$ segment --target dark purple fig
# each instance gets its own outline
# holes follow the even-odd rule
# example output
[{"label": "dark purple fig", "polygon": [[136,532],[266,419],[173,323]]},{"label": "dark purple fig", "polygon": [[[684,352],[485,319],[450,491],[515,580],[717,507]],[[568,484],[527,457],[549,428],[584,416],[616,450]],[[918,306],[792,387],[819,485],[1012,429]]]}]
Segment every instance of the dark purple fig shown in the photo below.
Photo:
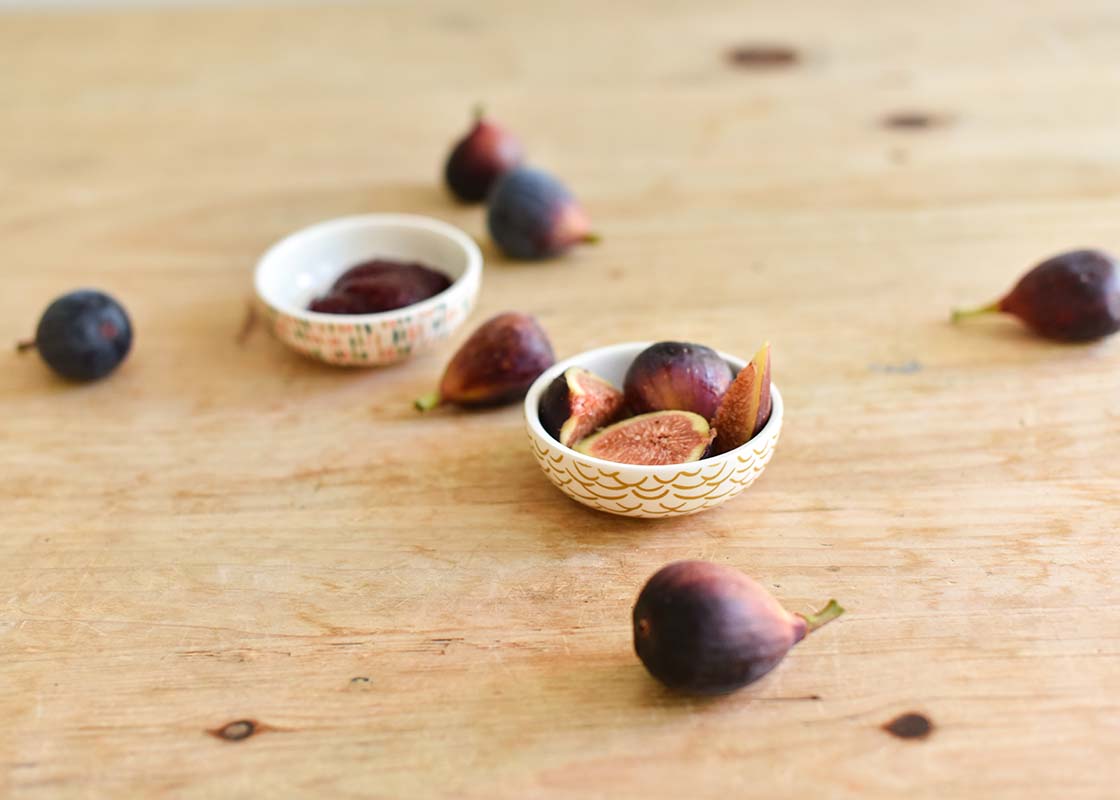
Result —
[{"label": "dark purple fig", "polygon": [[643,465],[666,465],[684,463],[700,460],[707,452],[715,434],[702,416],[686,411],[661,411],[631,417],[611,425],[579,442],[574,449],[583,454],[614,462]]},{"label": "dark purple fig", "polygon": [[437,391],[415,400],[416,408],[425,412],[445,402],[467,408],[504,405],[523,397],[534,380],[555,362],[554,352],[545,332],[533,316],[507,311],[487,321],[474,332],[453,356],[446,368]]},{"label": "dark purple fig", "polygon": [[627,371],[624,382],[624,391],[628,406],[637,413],[665,410],[685,410],[698,414],[708,420],[713,418],[733,378],[732,369],[715,351],[702,345],[669,341],[653,344],[638,355]]},{"label": "dark purple fig", "polygon": [[336,314],[358,314],[365,313],[360,299],[352,295],[342,292],[332,291],[326,295],[315,299],[309,305],[309,310],[319,313]]},{"label": "dark purple fig", "polygon": [[624,401],[623,394],[609,382],[587,370],[577,367],[571,367],[553,381],[542,395],[539,408],[540,420],[546,431],[565,446],[571,447],[598,429],[614,421],[622,409]]},{"label": "dark purple fig", "polygon": [[312,301],[310,310],[321,313],[344,314],[367,314],[394,310],[423,301],[447,289],[452,283],[446,274],[421,264],[410,262],[398,262],[386,259],[373,259],[350,268],[337,279],[327,294]]},{"label": "dark purple fig", "polygon": [[70,292],[55,299],[42,314],[33,339],[17,343],[17,350],[22,353],[36,348],[42,360],[57,374],[72,381],[94,381],[109,375],[125,360],[132,346],[133,330],[130,318],[122,305],[112,297],[98,290],[84,289]]},{"label": "dark purple fig", "polygon": [[651,577],[640,593],[632,615],[635,652],[651,674],[671,689],[698,694],[723,694],[750,684],[772,670],[793,646],[811,632],[840,616],[844,611],[833,599],[816,615],[804,616],[787,612],[761,585],[731,567],[700,561],[682,561],[667,565]]},{"label": "dark purple fig", "polygon": [[1041,336],[1059,341],[1080,342],[1096,340],[1120,331],[1120,273],[1115,257],[1098,250],[1078,250],[1060,254],[1044,261],[1026,273],[1009,293],[998,301],[976,309],[953,311],[953,322],[980,314],[1003,312],[1017,317]]},{"label": "dark purple fig", "polygon": [[415,262],[402,262],[379,258],[375,258],[357,264],[349,268],[338,277],[331,287],[333,291],[344,290],[351,282],[359,280],[381,276],[399,271],[402,268],[410,265]]},{"label": "dark purple fig", "polygon": [[434,295],[429,288],[409,275],[397,273],[361,279],[348,282],[342,292],[356,300],[363,313],[374,313],[393,310],[415,304]]},{"label": "dark purple fig", "polygon": [[453,148],[447,159],[444,172],[445,180],[450,191],[459,200],[466,203],[476,203],[484,200],[499,177],[520,164],[525,157],[521,142],[508,131],[484,117],[481,109],[476,109],[474,126]]},{"label": "dark purple fig", "polygon": [[522,260],[536,260],[558,256],[576,244],[596,242],[599,238],[591,232],[588,216],[565,186],[552,176],[540,170],[523,166],[506,173],[496,184],[488,200],[488,225],[491,236],[496,244],[507,257]]},{"label": "dark purple fig", "polygon": [[381,280],[392,279],[409,283],[430,297],[448,288],[451,284],[451,280],[445,273],[417,262],[400,262],[383,259],[373,259],[350,268],[338,278],[332,287],[332,291],[348,291],[355,285],[371,280]]}]

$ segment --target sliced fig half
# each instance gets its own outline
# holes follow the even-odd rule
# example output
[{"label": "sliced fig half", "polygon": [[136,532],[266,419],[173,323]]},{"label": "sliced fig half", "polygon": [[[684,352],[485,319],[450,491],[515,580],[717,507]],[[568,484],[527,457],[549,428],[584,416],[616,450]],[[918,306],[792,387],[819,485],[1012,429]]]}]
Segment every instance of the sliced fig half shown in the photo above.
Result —
[{"label": "sliced fig half", "polygon": [[717,434],[712,451],[717,454],[727,452],[744,444],[760,432],[768,420],[771,412],[771,371],[770,346],[767,341],[760,349],[749,364],[740,371],[732,383],[720,404],[713,421]]},{"label": "sliced fig half", "polygon": [[640,415],[620,421],[582,440],[575,448],[578,452],[605,460],[638,465],[665,465],[697,461],[705,455],[715,434],[704,418],[697,414],[685,411],[660,411]]},{"label": "sliced fig half", "polygon": [[624,398],[622,392],[606,380],[585,369],[578,367],[570,367],[553,381],[542,395],[540,406],[540,418],[545,430],[562,444],[571,447],[600,428],[614,421],[622,409]]}]

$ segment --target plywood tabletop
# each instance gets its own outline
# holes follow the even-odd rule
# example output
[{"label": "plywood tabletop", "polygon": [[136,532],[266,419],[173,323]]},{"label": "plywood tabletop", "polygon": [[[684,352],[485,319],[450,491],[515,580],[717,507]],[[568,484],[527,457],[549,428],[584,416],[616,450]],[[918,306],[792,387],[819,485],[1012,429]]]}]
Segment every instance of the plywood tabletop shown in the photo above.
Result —
[{"label": "plywood tabletop", "polygon": [[[1120,340],[1070,348],[1034,340],[1008,319],[950,327],[949,307],[993,299],[1042,256],[1081,245],[1120,249],[1120,11],[1114,2],[656,2],[482,2],[7,13],[0,17],[0,233],[4,254],[0,341],[26,336],[51,297],[82,285],[104,287],[126,302],[138,330],[134,354],[109,381],[76,387],[53,378],[33,355],[0,354],[0,797],[888,798],[1113,797],[1120,774],[1120,604],[1117,512]],[[541,476],[527,448],[519,409],[417,416],[409,402],[432,386],[455,343],[393,369],[342,372],[296,357],[259,328],[238,343],[254,259],[276,238],[314,221],[361,211],[407,211],[440,217],[486,241],[481,211],[451,204],[437,181],[443,155],[478,100],[524,138],[535,162],[561,175],[583,200],[605,241],[558,262],[524,267],[489,249],[477,322],[504,308],[536,313],[562,356],[622,340],[679,338],[747,356],[768,337],[787,407],[783,439],[767,472],[743,497],[695,518],[647,522],[601,515],[567,500]],[[746,570],[795,612],[837,596],[849,614],[797,646],[775,673],[718,702],[677,699],[652,682],[632,653],[628,614],[641,583],[665,562],[701,557]],[[925,739],[896,738],[881,726],[911,711],[933,722]],[[750,55],[761,44],[794,51],[767,60]]]}]

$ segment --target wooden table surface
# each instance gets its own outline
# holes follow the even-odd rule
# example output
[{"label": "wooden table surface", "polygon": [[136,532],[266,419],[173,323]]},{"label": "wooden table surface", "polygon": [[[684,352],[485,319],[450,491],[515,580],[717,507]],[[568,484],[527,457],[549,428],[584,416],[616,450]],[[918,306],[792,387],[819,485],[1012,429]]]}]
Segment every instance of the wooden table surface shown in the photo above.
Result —
[{"label": "wooden table surface", "polygon": [[[949,326],[950,306],[993,299],[1042,256],[1081,245],[1120,249],[1120,8],[1113,2],[644,2],[475,3],[7,13],[0,17],[0,236],[4,257],[0,341],[24,337],[53,296],[85,284],[107,289],[126,302],[138,331],[133,355],[112,379],[81,387],[55,380],[33,355],[0,357],[0,797],[703,798],[1114,798],[1120,770],[1120,608],[1117,510],[1120,341],[1062,347],[1027,336],[1010,318]],[[431,387],[456,343],[392,369],[343,372],[296,357],[259,328],[238,344],[253,262],[272,241],[305,224],[358,211],[414,211],[447,220],[486,241],[481,210],[451,204],[438,181],[443,156],[479,99],[526,140],[534,161],[560,174],[582,198],[605,242],[552,264],[514,265],[489,248],[477,322],[505,308],[538,314],[562,356],[622,340],[680,338],[748,356],[767,337],[787,406],[784,437],[765,476],[740,499],[697,517],[648,522],[604,516],[567,500],[540,475],[527,448],[519,409],[417,416],[409,401]],[[716,702],[675,698],[653,683],[632,653],[628,613],[643,581],[659,567],[678,558],[705,558],[743,568],[796,612],[838,597],[849,614],[806,640],[764,681]],[[881,726],[907,711],[925,714],[935,726],[926,739],[897,739]],[[763,44],[793,47],[794,62],[765,66],[727,52]],[[253,735],[234,742],[211,734],[240,719],[256,722]]]}]

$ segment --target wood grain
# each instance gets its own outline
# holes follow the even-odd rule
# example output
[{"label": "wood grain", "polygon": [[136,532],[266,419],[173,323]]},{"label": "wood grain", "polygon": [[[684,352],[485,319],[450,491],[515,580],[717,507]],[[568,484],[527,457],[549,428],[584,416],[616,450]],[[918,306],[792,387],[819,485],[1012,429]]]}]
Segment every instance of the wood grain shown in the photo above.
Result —
[{"label": "wood grain", "polygon": [[[52,378],[34,356],[0,355],[0,797],[894,798],[1110,798],[1120,777],[1120,606],[1116,490],[1120,341],[1068,348],[1033,340],[1008,319],[949,327],[951,305],[991,300],[1040,257],[1079,245],[1120,249],[1120,10],[1113,2],[697,2],[439,3],[12,13],[0,15],[0,236],[4,255],[0,342],[25,337],[52,296],[83,284],[106,288],[126,301],[138,329],[135,354],[110,381],[75,388]],[[449,203],[437,181],[443,154],[478,99],[523,136],[535,161],[563,176],[583,199],[606,241],[553,265],[515,266],[489,250],[479,319],[508,307],[538,314],[561,355],[631,338],[683,338],[748,356],[768,337],[787,406],[784,436],[767,474],[737,501],[696,518],[648,523],[599,515],[563,498],[535,469],[516,410],[417,417],[409,402],[433,384],[451,348],[385,371],[337,371],[298,358],[258,330],[237,344],[253,261],[271,242],[297,227],[340,214],[375,210],[431,213],[485,239],[481,212]],[[850,613],[797,647],[778,670],[750,689],[715,702],[674,699],[651,682],[630,650],[628,611],[644,579],[666,561],[703,557],[744,568],[797,612],[837,596]],[[897,739],[881,727],[905,711],[925,714],[935,726],[926,739]],[[795,59],[759,65],[728,55],[748,47],[792,47]],[[891,127],[891,115],[928,115],[937,125]]]}]

